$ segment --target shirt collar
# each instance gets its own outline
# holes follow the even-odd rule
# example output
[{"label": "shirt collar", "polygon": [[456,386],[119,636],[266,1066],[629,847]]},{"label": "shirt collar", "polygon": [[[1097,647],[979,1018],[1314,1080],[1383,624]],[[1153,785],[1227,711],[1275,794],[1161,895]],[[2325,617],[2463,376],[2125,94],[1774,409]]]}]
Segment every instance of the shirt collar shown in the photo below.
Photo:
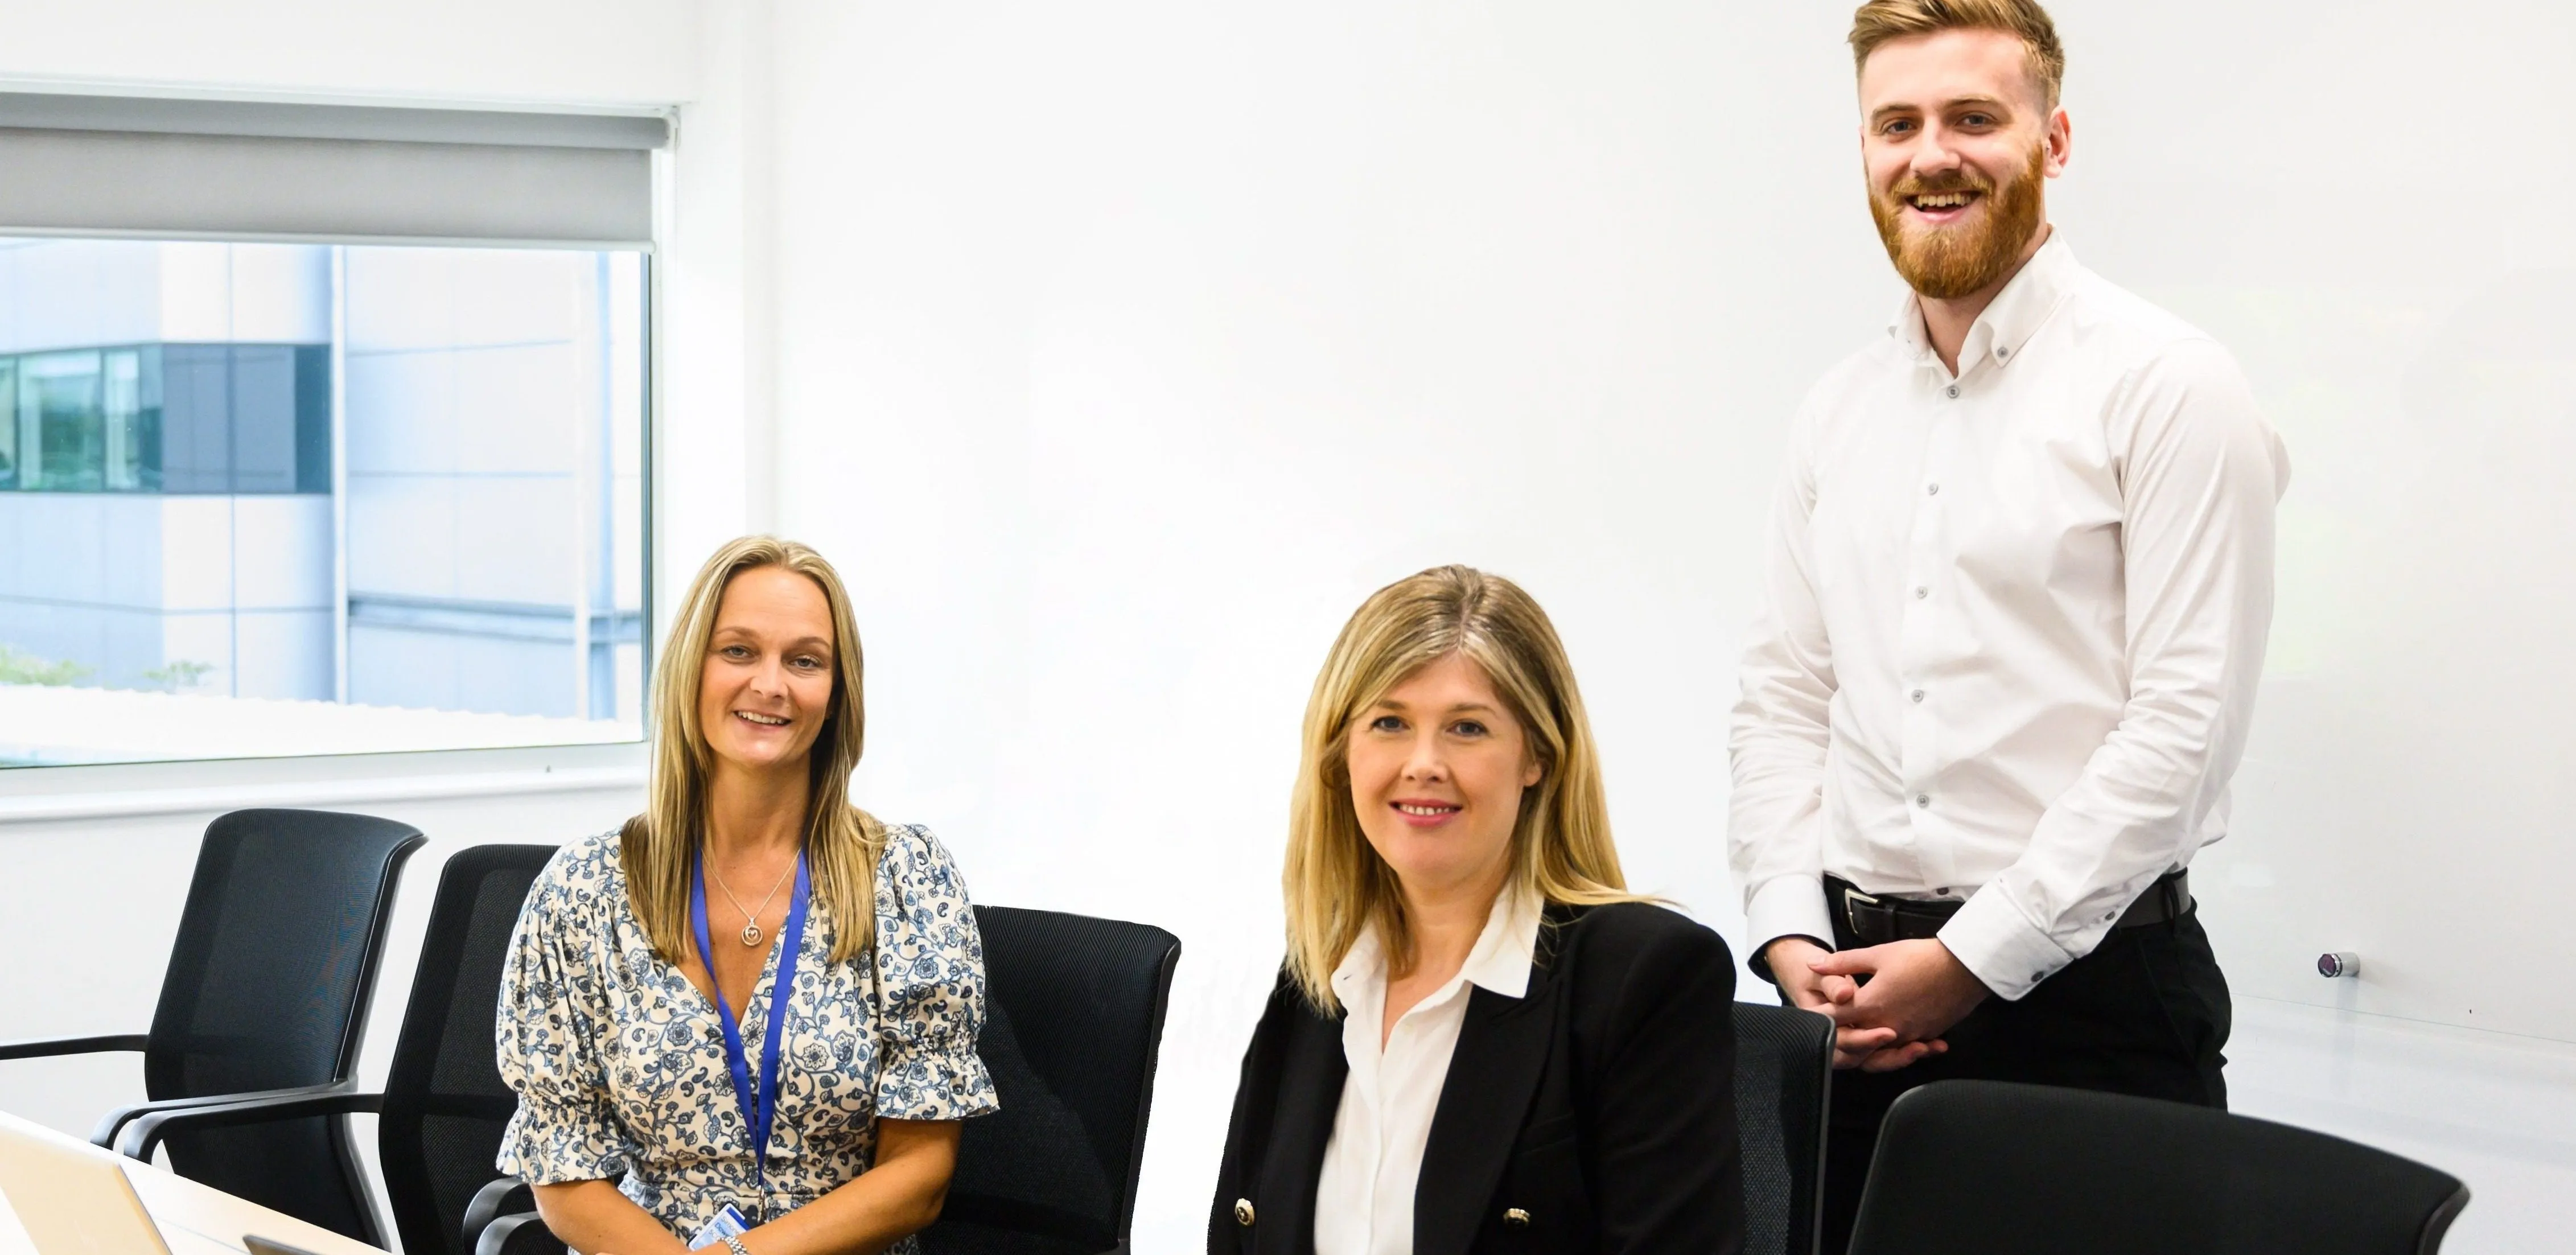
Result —
[{"label": "shirt collar", "polygon": [[1534,957],[1542,910],[1535,894],[1522,887],[1509,885],[1498,898],[1477,941],[1460,973],[1467,981],[1492,992],[1517,999],[1525,994]]},{"label": "shirt collar", "polygon": [[[2009,361],[2049,318],[2072,287],[2080,271],[2062,230],[2051,225],[2043,245],[2008,283],[1972,325],[1959,353],[1962,376],[1978,361],[1989,359],[2001,366]],[[1888,333],[1919,360],[1934,361],[1916,293],[1907,292],[1888,326]]]},{"label": "shirt collar", "polygon": [[[1507,885],[1488,913],[1487,920],[1453,984],[1459,980],[1514,999],[1525,997],[1544,909],[1536,894],[1523,886]],[[1346,1008],[1352,1005],[1363,982],[1383,985],[1385,966],[1376,927],[1365,927],[1331,977],[1331,985]]]}]

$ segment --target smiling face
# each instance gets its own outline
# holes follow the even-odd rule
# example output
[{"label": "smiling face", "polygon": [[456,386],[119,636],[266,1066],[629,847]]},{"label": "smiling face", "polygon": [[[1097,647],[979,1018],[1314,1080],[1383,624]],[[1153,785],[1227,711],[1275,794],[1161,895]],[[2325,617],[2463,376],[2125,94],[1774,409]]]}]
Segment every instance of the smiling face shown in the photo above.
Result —
[{"label": "smiling face", "polygon": [[1524,790],[1538,783],[1544,772],[1530,752],[1527,736],[1479,667],[1461,654],[1449,654],[1412,673],[1356,716],[1348,732],[1346,757],[1352,800],[1362,831],[1376,852],[1397,874],[1409,895],[1501,886],[1508,870],[1510,847]]},{"label": "smiling face", "polygon": [[1863,152],[1873,218],[1899,274],[1922,296],[1944,300],[1966,297],[1998,284],[2035,250],[2045,221],[2044,180],[2061,174],[2070,150],[2070,127],[2064,110],[2050,107],[2023,40],[2004,31],[1952,29],[1888,41],[1871,52],[1860,73]]},{"label": "smiling face", "polygon": [[769,565],[740,571],[728,582],[721,598],[699,685],[697,719],[720,765],[765,773],[804,765],[830,712],[836,673],[833,619],[825,594],[811,579],[785,568]]}]

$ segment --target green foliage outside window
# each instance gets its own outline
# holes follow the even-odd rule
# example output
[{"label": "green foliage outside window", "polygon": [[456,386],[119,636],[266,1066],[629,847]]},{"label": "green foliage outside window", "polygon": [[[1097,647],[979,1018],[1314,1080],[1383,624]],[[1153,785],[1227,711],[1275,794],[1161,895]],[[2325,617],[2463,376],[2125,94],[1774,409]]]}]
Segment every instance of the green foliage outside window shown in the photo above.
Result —
[{"label": "green foliage outside window", "polygon": [[73,662],[46,660],[4,644],[0,644],[0,684],[16,684],[66,686],[75,684],[91,675],[91,669]]},{"label": "green foliage outside window", "polygon": [[207,674],[214,670],[213,664],[190,660],[175,660],[162,667],[147,669],[141,673],[145,680],[164,689],[174,692],[193,687]]}]

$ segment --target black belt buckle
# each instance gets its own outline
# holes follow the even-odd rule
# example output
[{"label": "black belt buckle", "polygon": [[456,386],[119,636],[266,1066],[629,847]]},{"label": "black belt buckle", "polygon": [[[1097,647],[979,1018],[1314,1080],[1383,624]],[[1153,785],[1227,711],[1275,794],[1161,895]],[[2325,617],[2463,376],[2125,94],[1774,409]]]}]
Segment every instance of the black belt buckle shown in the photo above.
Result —
[{"label": "black belt buckle", "polygon": [[1884,944],[1894,933],[1894,911],[1877,897],[1861,892],[1855,887],[1846,886],[1843,890],[1843,907],[1846,920],[1856,938],[1866,945]]}]

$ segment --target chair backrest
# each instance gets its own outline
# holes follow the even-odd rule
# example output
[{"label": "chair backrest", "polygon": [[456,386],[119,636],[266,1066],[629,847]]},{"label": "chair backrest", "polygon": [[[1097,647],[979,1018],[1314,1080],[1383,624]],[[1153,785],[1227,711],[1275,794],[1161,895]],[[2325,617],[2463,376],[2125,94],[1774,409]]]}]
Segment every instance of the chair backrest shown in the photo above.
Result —
[{"label": "chair backrest", "polygon": [[442,870],[389,1073],[379,1119],[379,1157],[395,1227],[406,1255],[469,1255],[471,1248],[460,1235],[465,1212],[476,1191],[497,1177],[494,1161],[516,1100],[495,1067],[494,1023],[505,952],[528,891],[558,847],[513,844],[473,846],[454,853]]},{"label": "chair backrest", "polygon": [[1736,1040],[1736,1100],[1745,1207],[1745,1255],[1815,1255],[1821,1238],[1819,1197],[1832,1069],[1833,1022],[1828,1016],[1790,1007],[1736,1003],[1733,1018]]},{"label": "chair backrest", "polygon": [[1857,1218],[1851,1255],[2085,1251],[2089,1255],[2431,1255],[2469,1195],[2460,1180],[2413,1161],[2328,1135],[2185,1104],[2059,1088],[1978,1081],[1927,1084],[1898,1098],[1883,1127]]},{"label": "chair backrest", "polygon": [[989,984],[987,1019],[977,1048],[998,1089],[999,1112],[965,1122],[956,1170],[940,1221],[919,1235],[924,1255],[1084,1255],[1125,1250],[1134,1208],[1158,1049],[1180,942],[1171,933],[1151,926],[1034,910],[977,906]]},{"label": "chair backrest", "polygon": [[[426,839],[412,826],[366,815],[268,809],[232,812],[209,824],[198,859],[145,1050],[146,1092],[154,1101],[343,1082],[352,1076],[402,865]],[[166,1142],[172,1166],[179,1174],[362,1240],[374,1234],[359,1166],[339,1119],[317,1118],[176,1134]]]}]

